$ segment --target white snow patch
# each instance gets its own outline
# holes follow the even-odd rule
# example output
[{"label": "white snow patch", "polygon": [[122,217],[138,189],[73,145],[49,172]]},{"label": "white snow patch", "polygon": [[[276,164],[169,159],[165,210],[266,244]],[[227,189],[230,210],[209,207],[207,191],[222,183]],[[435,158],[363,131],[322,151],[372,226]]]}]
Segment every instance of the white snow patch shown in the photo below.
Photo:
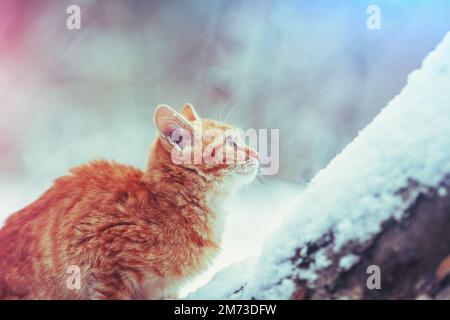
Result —
[{"label": "white snow patch", "polygon": [[339,267],[344,270],[348,270],[359,261],[359,256],[354,254],[348,254],[342,257],[341,258],[339,262]]},{"label": "white snow patch", "polygon": [[311,283],[316,280],[318,276],[317,271],[322,270],[330,265],[331,263],[327,256],[326,249],[324,248],[316,252],[314,256],[314,260],[307,269],[297,269],[295,273],[297,277],[310,281]]},{"label": "white snow patch", "polygon": [[439,189],[438,187],[438,195],[441,197],[446,197],[448,193],[446,189],[444,187],[440,187]]},{"label": "white snow patch", "polygon": [[187,296],[187,299],[239,299],[242,293],[242,289],[250,277],[252,273],[257,260],[256,258],[247,258],[247,259],[234,263],[218,272],[214,276],[208,283],[207,285],[198,289],[193,293]]},{"label": "white snow patch", "polygon": [[[283,280],[292,277],[295,267],[291,261],[296,249],[317,240],[329,230],[333,230],[335,237],[335,251],[350,240],[365,241],[380,230],[381,223],[392,217],[400,218],[405,209],[416,199],[418,191],[402,196],[397,192],[413,181],[424,187],[436,187],[450,171],[450,32],[434,51],[424,61],[421,69],[411,74],[405,87],[360,134],[357,138],[342,151],[325,169],[318,173],[306,190],[299,195],[293,208],[276,234],[266,242],[253,276],[245,289],[244,298],[287,298],[293,293],[294,286],[284,284]],[[315,278],[310,275],[301,274],[307,278]]]}]

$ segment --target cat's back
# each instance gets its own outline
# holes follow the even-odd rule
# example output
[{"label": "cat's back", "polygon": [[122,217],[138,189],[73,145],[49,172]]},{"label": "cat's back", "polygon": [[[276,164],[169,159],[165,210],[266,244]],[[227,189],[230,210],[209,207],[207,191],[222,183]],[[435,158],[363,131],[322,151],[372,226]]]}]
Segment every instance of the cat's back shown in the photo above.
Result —
[{"label": "cat's back", "polygon": [[[0,237],[2,231],[8,227],[15,226],[15,228],[26,225],[30,221],[34,221],[42,219],[47,219],[46,215],[53,212],[55,208],[63,209],[67,209],[79,202],[93,203],[100,204],[110,200],[115,200],[123,195],[124,192],[133,191],[137,192],[140,188],[144,189],[141,180],[143,172],[131,166],[116,163],[112,161],[101,160],[97,160],[71,169],[70,174],[56,179],[51,187],[38,199],[24,208],[13,214],[7,219],[5,225],[0,231]],[[68,214],[72,213],[77,210],[56,210],[57,213]]]},{"label": "cat's back", "polygon": [[67,245],[67,234],[85,217],[100,212],[114,211],[122,198],[126,198],[129,192],[140,193],[145,189],[141,181],[143,172],[130,166],[115,163],[110,161],[98,160],[72,169],[68,175],[56,179],[53,185],[38,199],[26,207],[10,216],[0,231],[0,298],[27,298],[30,288],[27,282],[30,275],[46,274],[48,271],[58,269],[62,263],[61,249]]}]

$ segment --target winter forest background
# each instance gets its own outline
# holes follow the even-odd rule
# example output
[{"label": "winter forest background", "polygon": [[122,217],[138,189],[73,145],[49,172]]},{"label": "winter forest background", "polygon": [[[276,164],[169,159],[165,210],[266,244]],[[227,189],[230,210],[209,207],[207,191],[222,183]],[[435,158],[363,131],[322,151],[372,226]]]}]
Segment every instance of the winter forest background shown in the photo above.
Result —
[{"label": "winter forest background", "polygon": [[[450,29],[450,4],[447,0],[424,1],[289,1],[273,0],[251,1],[99,1],[82,0],[54,1],[1,0],[0,8],[0,224],[10,214],[31,202],[50,186],[54,178],[67,172],[69,168],[98,157],[107,158],[144,168],[149,147],[155,136],[152,115],[156,104],[165,103],[179,110],[184,102],[190,101],[204,117],[228,119],[231,123],[244,128],[280,128],[280,171],[275,177],[262,177],[259,183],[244,190],[233,203],[223,254],[212,269],[188,288],[186,292],[206,281],[217,270],[244,257],[257,255],[264,239],[281,221],[282,207],[362,129],[405,85],[408,73],[419,67],[422,61]],[[68,30],[65,25],[67,5],[78,4],[82,11],[82,30]],[[381,30],[369,30],[366,26],[367,6],[377,4],[381,10]]]}]

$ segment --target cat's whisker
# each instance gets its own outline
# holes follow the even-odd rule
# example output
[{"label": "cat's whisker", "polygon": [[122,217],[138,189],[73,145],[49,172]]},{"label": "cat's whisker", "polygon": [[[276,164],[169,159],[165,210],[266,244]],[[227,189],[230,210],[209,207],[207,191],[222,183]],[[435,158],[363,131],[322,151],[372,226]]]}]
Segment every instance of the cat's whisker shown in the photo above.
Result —
[{"label": "cat's whisker", "polygon": [[240,102],[236,102],[232,107],[228,113],[225,119],[225,122],[228,122],[231,117],[233,113],[240,104]]},{"label": "cat's whisker", "polygon": [[229,103],[230,102],[226,103],[221,107],[219,107],[219,111],[220,111],[218,118],[220,122],[224,122],[223,119],[223,114],[226,108],[228,108],[229,104]]}]

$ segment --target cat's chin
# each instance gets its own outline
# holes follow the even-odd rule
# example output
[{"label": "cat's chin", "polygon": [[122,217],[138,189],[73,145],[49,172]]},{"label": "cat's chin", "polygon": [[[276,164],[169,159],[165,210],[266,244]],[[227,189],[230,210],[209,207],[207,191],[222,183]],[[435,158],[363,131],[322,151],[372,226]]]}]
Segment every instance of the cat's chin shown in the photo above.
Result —
[{"label": "cat's chin", "polygon": [[254,168],[243,175],[243,179],[242,183],[245,184],[252,183],[250,182],[254,181],[257,175],[258,171],[258,167],[254,167]]},{"label": "cat's chin", "polygon": [[253,164],[250,166],[246,166],[246,167],[236,171],[231,176],[226,183],[230,188],[237,189],[254,181],[258,173],[258,168],[259,168],[258,164]]}]

